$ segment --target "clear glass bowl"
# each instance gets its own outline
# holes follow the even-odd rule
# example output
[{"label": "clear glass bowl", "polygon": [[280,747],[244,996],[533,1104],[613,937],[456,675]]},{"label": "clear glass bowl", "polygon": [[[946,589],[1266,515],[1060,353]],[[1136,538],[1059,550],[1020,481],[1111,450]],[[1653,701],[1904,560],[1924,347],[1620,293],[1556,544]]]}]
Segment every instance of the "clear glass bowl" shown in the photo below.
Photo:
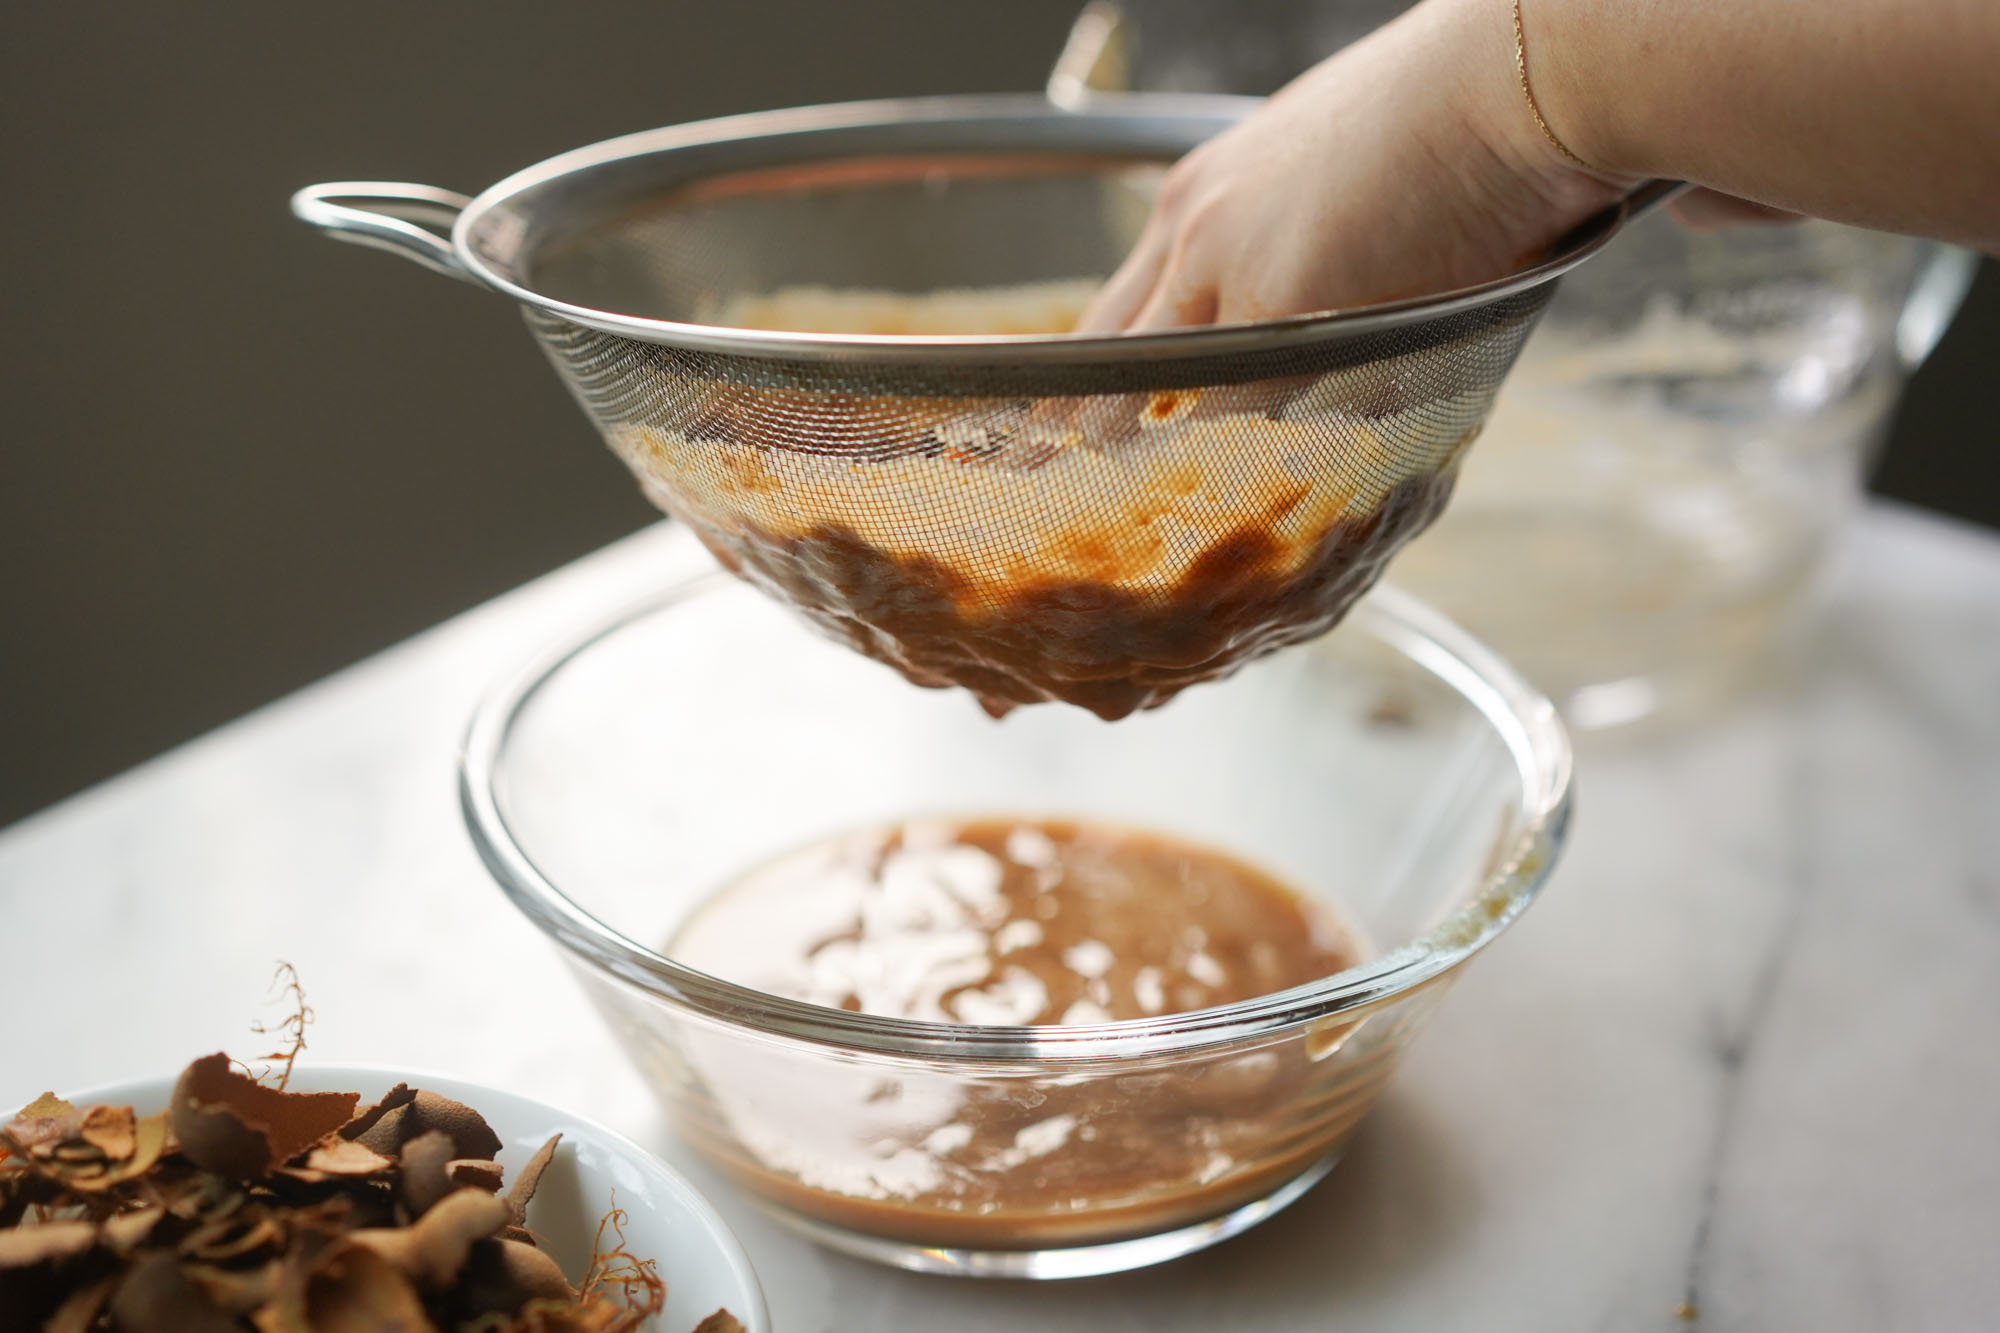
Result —
[{"label": "clear glass bowl", "polygon": [[[664,1102],[677,1133],[785,1222],[838,1249],[917,1270],[1036,1277],[1081,1276],[1159,1262],[1235,1234],[1295,1198],[1325,1173],[1460,967],[1522,911],[1551,869],[1569,811],[1570,749],[1552,705],[1470,637],[1402,594],[1378,590],[1334,634],[1114,725],[1060,705],[1029,708],[994,723],[964,693],[915,690],[884,668],[819,638],[751,589],[718,575],[691,582],[576,636],[498,690],[474,717],[461,765],[462,801],[475,844],[503,889],[557,945]],[[1318,982],[1227,1007],[1096,1026],[980,1027],[875,1017],[778,998],[682,967],[657,951],[693,909],[748,870],[820,838],[921,815],[1090,818],[1178,835],[1236,855],[1333,904],[1373,945],[1365,962]]]}]

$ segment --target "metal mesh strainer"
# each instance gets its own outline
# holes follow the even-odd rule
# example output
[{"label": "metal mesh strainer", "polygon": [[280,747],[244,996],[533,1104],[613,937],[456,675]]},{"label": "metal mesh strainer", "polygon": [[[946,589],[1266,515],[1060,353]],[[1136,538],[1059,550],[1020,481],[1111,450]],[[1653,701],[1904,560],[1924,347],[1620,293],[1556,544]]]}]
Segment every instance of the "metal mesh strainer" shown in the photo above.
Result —
[{"label": "metal mesh strainer", "polygon": [[[1253,101],[1135,94],[1064,112],[1038,97],[948,98],[767,113],[657,131],[580,150],[519,173],[472,200],[422,186],[344,183],[302,190],[293,207],[315,225],[512,295],[574,393],[656,502],[691,525],[723,561],[849,643],[926,685],[966,685],[993,711],[1058,698],[1115,718],[1331,625],[1444,502],[1459,454],[1480,428],[1498,386],[1562,272],[1601,245],[1624,215],[1600,217],[1529,273],[1442,297],[1306,318],[1122,337],[1062,334],[1061,301],[1113,270],[1141,227],[1162,165],[1235,120]],[[750,299],[759,323],[867,320],[872,332],[777,331],[732,326]]]}]

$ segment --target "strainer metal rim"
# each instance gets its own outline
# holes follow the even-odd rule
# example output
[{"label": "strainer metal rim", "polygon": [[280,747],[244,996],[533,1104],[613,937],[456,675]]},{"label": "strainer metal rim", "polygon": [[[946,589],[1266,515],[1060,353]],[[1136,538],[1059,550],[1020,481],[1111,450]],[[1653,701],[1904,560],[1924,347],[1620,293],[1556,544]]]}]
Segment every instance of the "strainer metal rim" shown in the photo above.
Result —
[{"label": "strainer metal rim", "polygon": [[871,135],[907,141],[914,126],[939,130],[979,125],[998,144],[1018,135],[1016,147],[1056,149],[1130,137],[1136,146],[1157,142],[1167,124],[1207,130],[1179,146],[1182,152],[1247,115],[1262,99],[1220,94],[1134,93],[1096,96],[1082,109],[1062,108],[1040,94],[983,94],[838,103],[742,114],[643,131],[571,150],[514,173],[475,196],[451,225],[451,250],[465,276],[522,303],[591,329],[645,342],[760,359],[934,366],[1089,365],[1264,352],[1368,336],[1476,309],[1552,281],[1593,255],[1617,233],[1636,206],[1623,200],[1583,223],[1558,243],[1548,259],[1508,276],[1434,295],[1278,319],[1125,334],[907,335],[793,332],[745,329],[634,316],[577,305],[542,293],[509,272],[508,253],[528,232],[523,218],[507,213],[527,194],[643,157],[694,151],[732,141],[831,138],[850,145],[837,155],[859,155]]},{"label": "strainer metal rim", "polygon": [[461,747],[457,774],[461,811],[479,857],[510,900],[577,965],[692,1016],[736,1029],[881,1056],[980,1063],[1072,1063],[1178,1054],[1237,1041],[1280,1035],[1363,1010],[1445,977],[1503,932],[1539,893],[1566,839],[1571,808],[1573,760],[1569,739],[1552,703],[1490,649],[1441,614],[1393,587],[1377,587],[1348,612],[1348,623],[1375,634],[1463,696],[1498,733],[1520,772],[1519,831],[1505,856],[1459,908],[1414,939],[1327,978],[1266,996],[1202,1010],[1094,1025],[980,1026],[868,1015],[782,998],[697,971],[637,942],[589,911],[555,884],[517,839],[499,797],[497,777],[514,724],[542,687],[570,660],[634,621],[715,589],[741,586],[717,572],[688,578],[569,635],[501,681],[477,704]]}]

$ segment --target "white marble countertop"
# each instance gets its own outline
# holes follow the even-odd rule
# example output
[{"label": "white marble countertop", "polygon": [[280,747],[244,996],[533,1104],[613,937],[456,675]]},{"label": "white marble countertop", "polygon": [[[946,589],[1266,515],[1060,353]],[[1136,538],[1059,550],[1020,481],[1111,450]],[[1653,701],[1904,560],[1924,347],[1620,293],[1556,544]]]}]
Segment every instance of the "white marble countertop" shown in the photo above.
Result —
[{"label": "white marble countertop", "polygon": [[[1645,742],[1583,747],[1576,836],[1541,903],[1468,974],[1328,1184],[1248,1236],[1161,1269],[1073,1283],[1005,1284],[907,1276],[815,1250],[715,1188],[763,1276],[779,1330],[1216,1330],[1675,1329],[1691,1301],[1702,1329],[1972,1329],[2000,1320],[2000,701],[2000,540],[1905,511],[1875,506],[1852,533],[1816,653],[1798,677],[1697,728]],[[318,1016],[309,1059],[414,1066],[522,1090],[664,1144],[656,1113],[553,953],[486,879],[460,826],[452,768],[459,733],[480,690],[557,631],[701,563],[679,535],[662,526],[638,535],[0,833],[0,928],[12,1020],[0,1045],[0,1100],[158,1072],[219,1046],[248,1050],[274,959],[296,963]]]}]

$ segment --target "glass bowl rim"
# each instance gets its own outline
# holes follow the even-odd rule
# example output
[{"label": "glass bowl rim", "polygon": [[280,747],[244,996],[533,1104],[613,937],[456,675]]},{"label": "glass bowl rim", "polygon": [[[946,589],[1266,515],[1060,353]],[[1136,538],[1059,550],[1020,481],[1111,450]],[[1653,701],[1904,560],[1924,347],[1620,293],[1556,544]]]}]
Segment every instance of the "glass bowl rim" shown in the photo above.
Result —
[{"label": "glass bowl rim", "polygon": [[1444,976],[1498,936],[1539,893],[1565,840],[1571,811],[1573,757],[1569,739],[1552,703],[1477,639],[1420,601],[1392,587],[1376,587],[1348,613],[1340,632],[1369,634],[1431,674],[1473,707],[1506,745],[1521,780],[1518,835],[1477,892],[1424,934],[1338,973],[1280,992],[1201,1010],[1091,1025],[987,1026],[874,1016],[775,996],[696,971],[631,940],[558,889],[514,836],[496,788],[514,725],[544,687],[579,654],[640,620],[739,581],[717,570],[677,581],[565,635],[491,687],[475,708],[459,752],[458,782],[461,811],[480,859],[511,901],[573,961],[668,1006],[726,1027],[875,1055],[937,1061],[1051,1063],[1170,1055],[1297,1030],[1383,1003]]}]

